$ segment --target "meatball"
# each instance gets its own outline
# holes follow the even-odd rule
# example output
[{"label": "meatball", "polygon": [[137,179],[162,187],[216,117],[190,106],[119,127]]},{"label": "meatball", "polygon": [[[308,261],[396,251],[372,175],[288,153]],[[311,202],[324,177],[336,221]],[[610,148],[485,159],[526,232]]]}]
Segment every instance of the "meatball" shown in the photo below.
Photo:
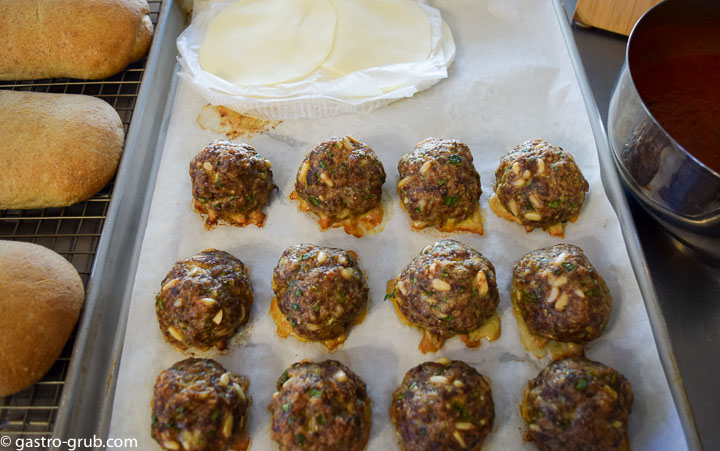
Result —
[{"label": "meatball", "polygon": [[561,342],[586,343],[600,336],[608,322],[613,301],[605,282],[579,247],[567,244],[559,244],[546,249],[539,249],[524,256],[514,267],[511,289],[511,295],[530,332],[549,339]]},{"label": "meatball", "polygon": [[579,213],[589,186],[572,156],[559,147],[542,140],[537,139],[528,141],[518,146],[512,151],[502,157],[500,165],[495,173],[496,179],[494,190],[500,209],[496,206],[492,209],[501,217],[511,216],[513,220],[525,226],[529,231],[535,228],[544,228],[554,235],[563,236],[563,224],[569,220],[574,221]]},{"label": "meatball", "polygon": [[308,206],[311,211],[323,215],[341,219],[349,216],[362,214],[380,204],[382,187],[386,177],[383,165],[369,146],[349,136],[335,137],[318,145],[308,153],[298,171],[295,186],[295,192]]},{"label": "meatball", "polygon": [[249,382],[244,376],[230,374],[217,362],[211,359],[202,359],[190,358],[176,363],[159,374],[153,389],[151,435],[164,449],[173,450],[245,450],[249,445],[249,440],[244,431],[249,405],[251,401],[247,394]]},{"label": "meatball", "polygon": [[494,419],[494,406],[489,381],[472,367],[461,361],[444,359],[433,362],[427,362],[413,368],[407,372],[401,385],[393,394],[390,409],[390,417],[403,450],[479,450],[485,438],[492,430]]},{"label": "meatball", "polygon": [[293,245],[284,251],[273,273],[272,284],[278,308],[290,324],[294,333],[301,338],[317,341],[343,337],[348,329],[364,312],[368,303],[368,288],[364,274],[358,265],[357,258],[354,252],[335,248],[323,247],[307,244]]},{"label": "meatball", "polygon": [[439,349],[444,339],[459,334],[467,334],[479,328],[495,313],[499,300],[495,271],[492,263],[481,254],[472,248],[454,240],[443,240],[425,248],[408,265],[396,279],[394,293],[391,294],[400,312],[408,322],[426,331],[436,345],[426,349],[421,343],[422,352]]},{"label": "meatball", "polygon": [[347,367],[338,361],[327,360],[319,363],[305,361],[294,364],[284,372],[277,382],[277,391],[274,395],[270,406],[271,416],[271,438],[279,444],[281,450],[326,451],[346,450],[351,451],[363,450],[368,440],[370,427],[370,401],[367,395],[365,383]]},{"label": "meatball", "polygon": [[473,157],[467,145],[459,141],[428,138],[418,144],[412,152],[403,156],[398,164],[399,179],[397,189],[401,204],[412,220],[415,228],[434,226],[443,231],[453,231],[455,224],[470,217],[479,210],[478,203],[481,192],[480,177],[473,164]]},{"label": "meatball", "polygon": [[206,216],[206,227],[211,228],[220,221],[237,226],[244,226],[248,224],[255,224],[262,227],[265,219],[262,209],[275,188],[270,162],[259,155],[252,146],[245,144],[237,144],[227,141],[215,140],[191,160],[189,172],[191,178],[194,209]]},{"label": "meatball", "polygon": [[160,328],[167,341],[183,351],[191,346],[205,351],[214,346],[221,350],[225,348],[227,339],[234,333],[239,326],[247,322],[253,301],[253,291],[246,267],[240,260],[222,250],[208,249],[195,256],[176,262],[162,282],[160,291],[156,296],[155,308]]},{"label": "meatball", "polygon": [[592,451],[629,449],[627,437],[627,420],[632,408],[633,392],[629,383],[622,374],[604,364],[579,357],[554,361],[541,371],[536,378],[529,381],[520,406],[521,414],[528,425],[530,439],[534,441],[540,450]]}]

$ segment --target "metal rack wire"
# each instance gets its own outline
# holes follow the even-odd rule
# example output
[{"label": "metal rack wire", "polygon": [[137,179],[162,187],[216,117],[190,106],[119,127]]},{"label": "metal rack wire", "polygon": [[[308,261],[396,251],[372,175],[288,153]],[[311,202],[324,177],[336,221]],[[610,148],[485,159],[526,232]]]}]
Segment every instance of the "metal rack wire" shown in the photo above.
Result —
[{"label": "metal rack wire", "polygon": [[[64,208],[49,208],[37,210],[0,210],[0,239],[32,242],[52,249],[69,260],[76,267],[86,287],[90,277],[97,247],[113,190],[113,182],[87,201]],[[50,437],[52,432],[64,384],[75,337],[74,332],[57,361],[41,381],[22,392],[0,399],[0,434],[12,437]],[[107,79],[95,81],[81,81],[69,79],[0,82],[0,89],[92,95],[106,101],[116,109],[122,121],[126,135],[132,117],[146,62],[144,59],[133,64],[121,73]],[[156,24],[163,0],[148,0],[151,20]]]}]

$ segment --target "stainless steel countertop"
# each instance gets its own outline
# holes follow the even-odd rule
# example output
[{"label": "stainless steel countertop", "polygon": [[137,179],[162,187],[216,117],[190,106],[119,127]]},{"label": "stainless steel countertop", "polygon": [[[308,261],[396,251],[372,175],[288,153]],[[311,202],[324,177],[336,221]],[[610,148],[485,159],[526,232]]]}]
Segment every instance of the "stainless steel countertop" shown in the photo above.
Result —
[{"label": "stainless steel countertop", "polygon": [[[720,261],[713,261],[680,243],[647,214],[629,192],[625,191],[647,263],[668,329],[671,342],[703,446],[707,450],[720,450],[720,388],[716,378],[720,375]],[[624,60],[627,39],[623,36],[595,29],[585,29],[573,23],[573,34],[603,120],[606,126],[610,95]],[[563,0],[566,10],[571,19],[577,0]]]}]

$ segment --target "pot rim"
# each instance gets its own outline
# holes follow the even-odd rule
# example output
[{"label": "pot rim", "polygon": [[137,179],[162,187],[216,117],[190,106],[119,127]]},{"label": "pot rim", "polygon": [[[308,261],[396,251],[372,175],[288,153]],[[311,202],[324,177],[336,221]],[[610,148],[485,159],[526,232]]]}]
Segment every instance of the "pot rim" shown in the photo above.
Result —
[{"label": "pot rim", "polygon": [[682,146],[657,120],[649,110],[644,99],[640,95],[635,81],[632,72],[629,60],[629,53],[633,38],[638,32],[638,28],[644,20],[648,20],[647,17],[655,13],[660,9],[668,7],[667,5],[675,2],[681,5],[686,5],[687,0],[664,0],[649,9],[638,19],[629,35],[625,51],[625,57],[622,71],[627,70],[628,76],[631,82],[632,89],[634,90],[640,100],[641,105],[644,111],[651,120],[665,135],[674,146],[680,150],[700,167],[706,171],[720,182],[720,174],[699,160]]}]

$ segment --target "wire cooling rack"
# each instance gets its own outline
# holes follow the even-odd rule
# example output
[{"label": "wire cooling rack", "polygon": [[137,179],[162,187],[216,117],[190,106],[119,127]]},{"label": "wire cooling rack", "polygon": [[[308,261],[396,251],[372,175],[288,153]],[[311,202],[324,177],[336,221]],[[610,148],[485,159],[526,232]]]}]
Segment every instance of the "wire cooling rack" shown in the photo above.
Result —
[{"label": "wire cooling rack", "polygon": [[[51,249],[68,259],[78,271],[86,287],[90,277],[95,255],[114,186],[113,182],[87,201],[67,207],[32,210],[0,210],[0,239],[32,242]],[[43,379],[25,391],[0,399],[0,434],[12,437],[50,437],[52,432],[65,380],[75,336],[74,332],[57,361]],[[82,81],[71,79],[48,79],[44,80],[0,82],[0,89],[92,95],[106,101],[116,109],[122,121],[126,135],[133,114],[146,63],[144,59],[133,64],[121,73],[107,79],[95,81]],[[162,0],[148,0],[151,20],[156,26]]]}]

